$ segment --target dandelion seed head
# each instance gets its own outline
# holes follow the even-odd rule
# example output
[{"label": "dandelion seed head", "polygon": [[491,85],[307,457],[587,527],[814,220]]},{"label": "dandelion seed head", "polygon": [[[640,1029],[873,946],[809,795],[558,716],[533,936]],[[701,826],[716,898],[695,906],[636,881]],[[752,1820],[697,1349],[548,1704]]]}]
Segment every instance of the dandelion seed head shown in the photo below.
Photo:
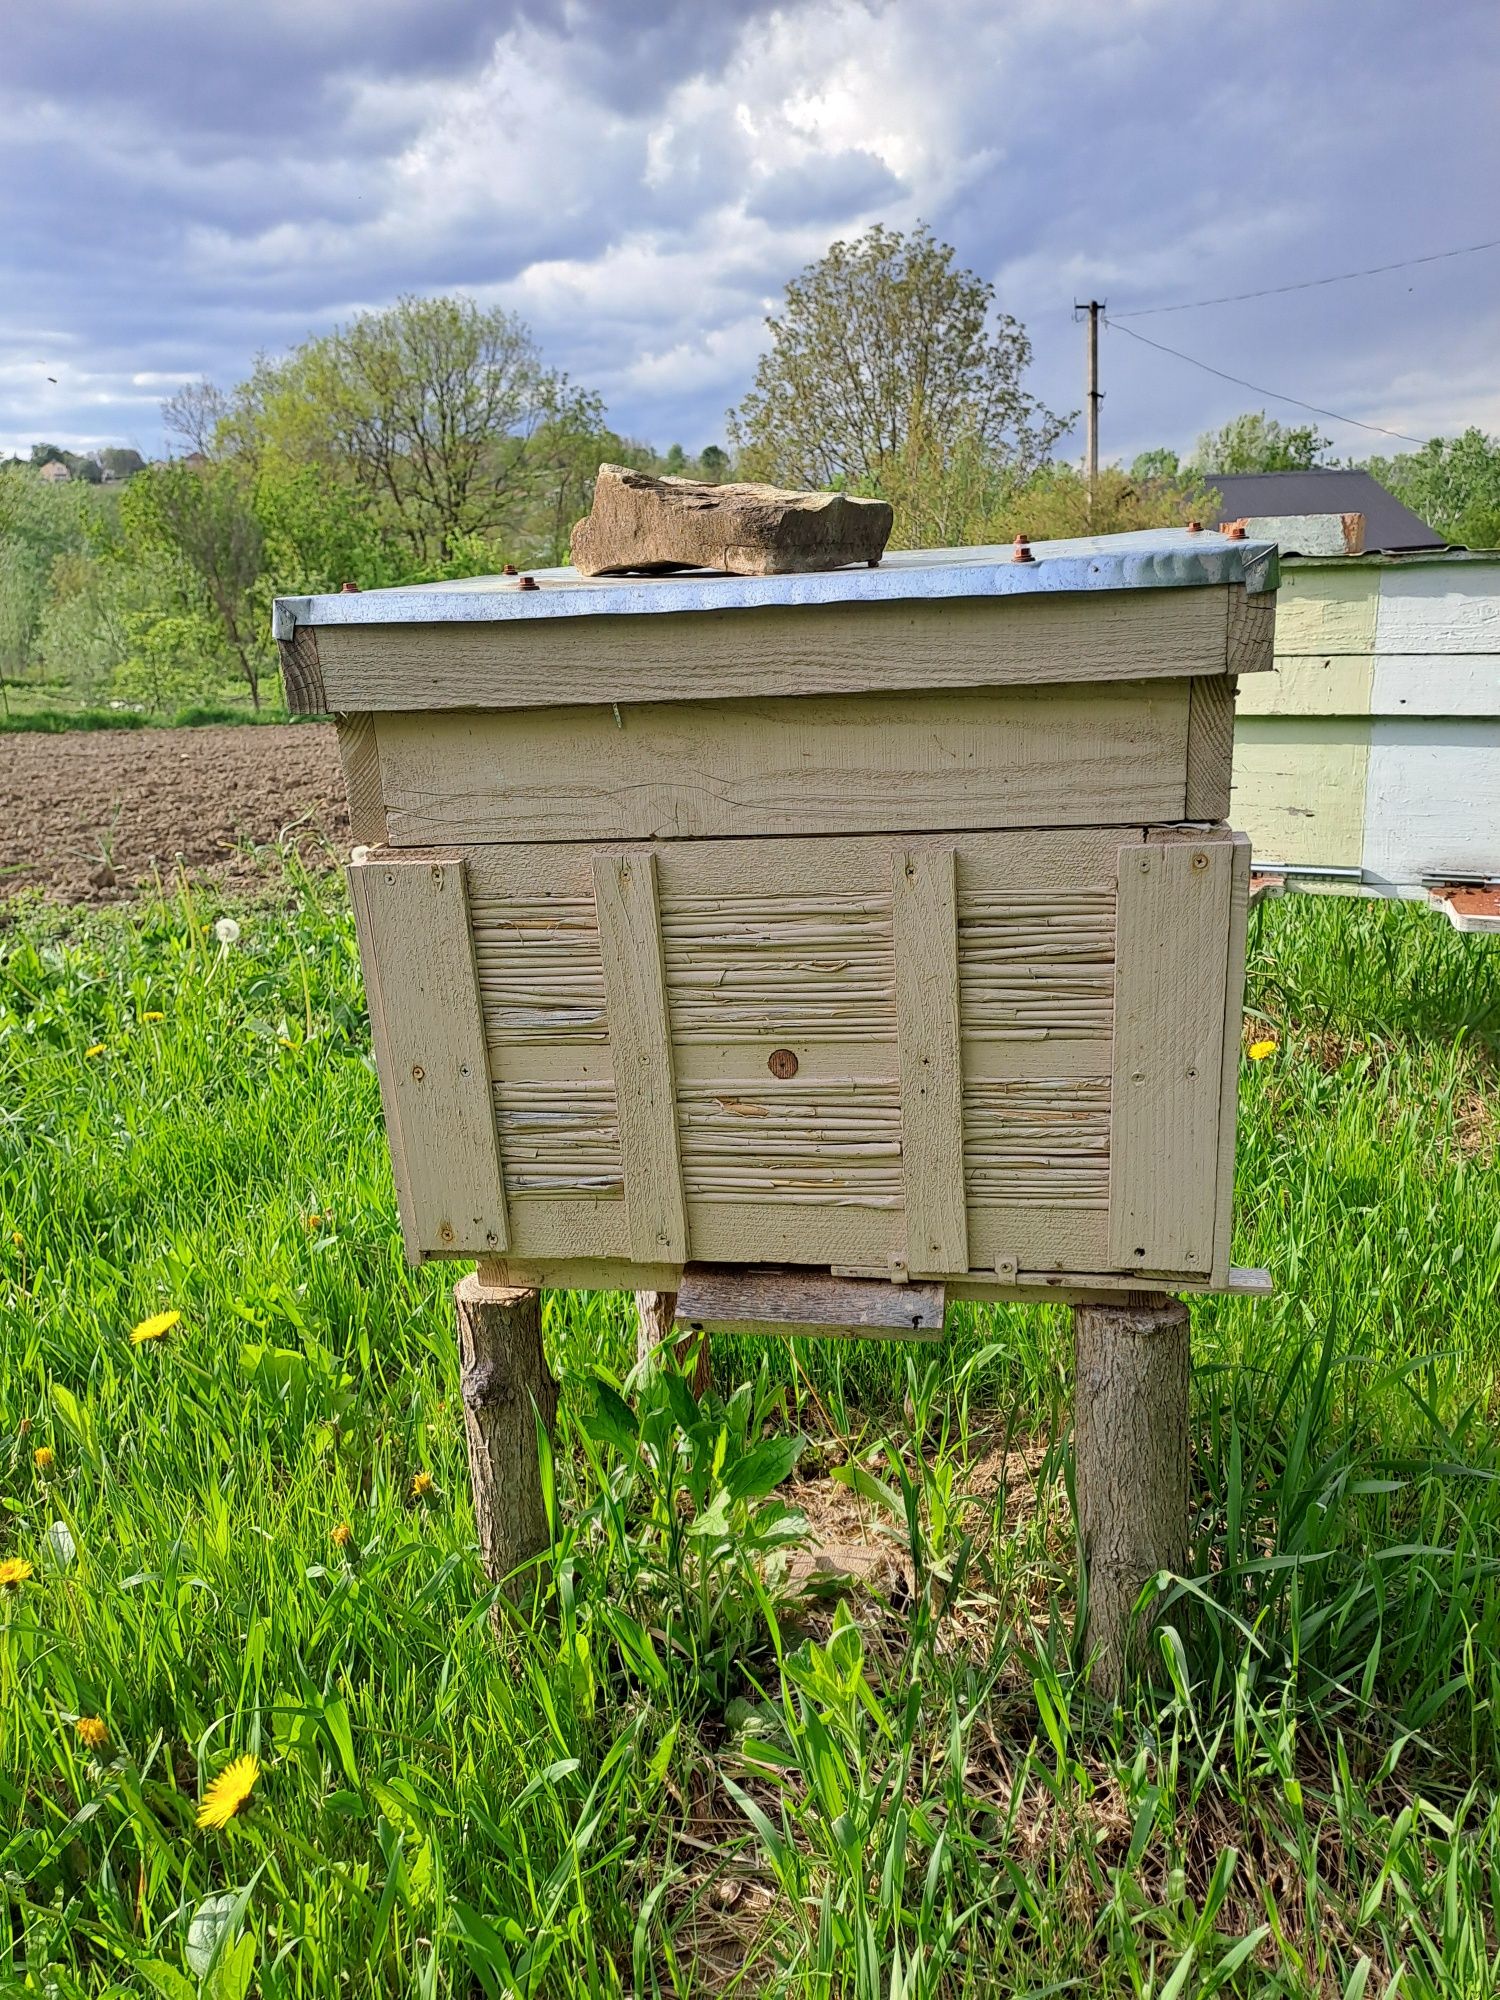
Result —
[{"label": "dandelion seed head", "polygon": [[221,917],[214,925],[214,935],[222,946],[229,947],[238,942],[241,935],[241,927],[235,919],[228,917]]}]

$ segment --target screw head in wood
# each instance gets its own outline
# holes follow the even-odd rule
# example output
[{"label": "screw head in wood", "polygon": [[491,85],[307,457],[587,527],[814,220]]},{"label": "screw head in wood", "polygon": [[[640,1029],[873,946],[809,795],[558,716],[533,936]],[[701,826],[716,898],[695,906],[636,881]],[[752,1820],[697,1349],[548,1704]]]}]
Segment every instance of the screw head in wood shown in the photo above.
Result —
[{"label": "screw head in wood", "polygon": [[773,1075],[782,1080],[789,1079],[797,1074],[799,1067],[799,1059],[792,1050],[784,1048],[778,1048],[772,1052],[768,1060],[768,1068]]},{"label": "screw head in wood", "polygon": [[1209,859],[1206,853],[1202,851],[1196,851],[1192,857],[1191,865],[1194,870],[1201,872],[1209,867]]},{"label": "screw head in wood", "polygon": [[440,1240],[446,1245],[451,1245],[455,1239],[455,1233],[451,1224],[445,1221],[440,1225],[438,1233]]},{"label": "screw head in wood", "polygon": [[411,1072],[412,1080],[420,1084],[425,1078],[425,1067],[420,1063],[412,1064]]}]

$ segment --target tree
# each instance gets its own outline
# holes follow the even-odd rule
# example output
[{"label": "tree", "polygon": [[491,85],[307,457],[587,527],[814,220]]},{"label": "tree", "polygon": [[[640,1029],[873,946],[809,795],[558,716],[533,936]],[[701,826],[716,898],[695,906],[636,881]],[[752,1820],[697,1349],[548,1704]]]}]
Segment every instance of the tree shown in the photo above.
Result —
[{"label": "tree", "polygon": [[255,592],[263,567],[263,536],[240,473],[232,465],[189,466],[177,460],[151,466],[128,485],[121,497],[121,527],[126,553],[176,558],[184,609],[206,620],[231,666],[247,683],[254,708],[260,707],[260,681],[269,657],[264,620]]},{"label": "tree", "polygon": [[709,483],[718,484],[723,483],[729,478],[731,462],[728,453],[718,445],[710,444],[704,448],[700,455],[699,462],[703,479]]},{"label": "tree", "polygon": [[214,456],[221,427],[230,416],[231,400],[211,382],[204,378],[195,383],[187,383],[160,405],[163,423],[168,435],[182,439],[192,451],[205,458]]},{"label": "tree", "polygon": [[62,559],[88,553],[97,518],[108,498],[77,481],[51,483],[36,476],[41,464],[66,461],[59,448],[40,446],[30,467],[17,463],[0,468],[0,686],[24,676],[37,664],[40,636]]},{"label": "tree", "polygon": [[1416,451],[1388,459],[1372,458],[1364,466],[1383,486],[1447,538],[1470,548],[1500,548],[1500,440],[1472,426],[1456,438],[1433,438]]},{"label": "tree", "polygon": [[135,448],[107,447],[99,453],[99,460],[105,475],[117,480],[127,480],[145,467],[145,460]]},{"label": "tree", "polygon": [[730,417],[730,432],[747,475],[801,488],[858,485],[884,490],[912,483],[914,455],[929,472],[960,450],[1020,476],[1041,463],[1069,421],[1047,410],[1020,386],[1032,354],[1025,331],[1013,317],[993,310],[993,286],[955,263],[955,252],[920,225],[909,237],[878,225],[853,242],[839,241],[788,285],[782,313],[766,320],[773,342],[757,366],[754,388]]},{"label": "tree", "polygon": [[1189,463],[1208,476],[1290,470],[1308,470],[1316,466],[1331,442],[1312,426],[1286,426],[1263,411],[1243,413],[1218,430],[1200,435]]},{"label": "tree", "polygon": [[1182,470],[1179,454],[1169,447],[1156,447],[1137,454],[1129,467],[1129,476],[1133,482],[1141,483],[1179,479]]},{"label": "tree", "polygon": [[499,535],[523,513],[528,498],[529,440],[566,398],[566,384],[543,364],[529,329],[515,316],[463,297],[407,298],[382,311],[366,313],[326,336],[308,341],[281,363],[261,362],[216,436],[261,463],[269,453],[293,463],[317,463],[350,482],[387,512],[419,564],[442,566],[466,537]]}]

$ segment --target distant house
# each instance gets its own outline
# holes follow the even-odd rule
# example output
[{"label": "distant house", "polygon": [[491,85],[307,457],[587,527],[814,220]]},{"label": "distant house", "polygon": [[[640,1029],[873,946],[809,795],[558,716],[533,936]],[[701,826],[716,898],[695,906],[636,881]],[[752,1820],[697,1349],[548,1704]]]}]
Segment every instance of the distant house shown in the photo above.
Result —
[{"label": "distant house", "polygon": [[[1251,518],[1353,514],[1365,516],[1365,552],[1395,554],[1448,550],[1452,544],[1361,469],[1318,469],[1247,474],[1205,474],[1206,482],[1221,495],[1220,517],[1224,522]],[[1302,553],[1283,545],[1282,554]]]},{"label": "distant house", "polygon": [[70,480],[71,476],[69,469],[62,461],[54,460],[41,466],[38,477],[50,483],[58,483]]}]

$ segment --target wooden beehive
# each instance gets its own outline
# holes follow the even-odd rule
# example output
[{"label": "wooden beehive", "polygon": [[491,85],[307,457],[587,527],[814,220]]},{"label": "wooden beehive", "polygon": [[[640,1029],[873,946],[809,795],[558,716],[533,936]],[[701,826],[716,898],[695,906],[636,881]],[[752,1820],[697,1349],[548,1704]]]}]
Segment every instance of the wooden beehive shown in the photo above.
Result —
[{"label": "wooden beehive", "polygon": [[1500,930],[1500,635],[1500,557],[1444,550],[1394,557],[1375,554],[1284,560],[1273,673],[1245,691],[1236,757],[1234,810],[1255,841],[1259,867],[1306,877],[1319,888],[1440,901],[1460,929]]},{"label": "wooden beehive", "polygon": [[686,1262],[945,1282],[949,1296],[1106,1295],[1148,1279],[1178,1288],[1227,1286],[1248,844],[1226,828],[1235,674],[1270,664],[1275,559],[1266,545],[1169,531],[1036,546],[1033,562],[982,549],[889,556],[878,568],[759,580],[712,575],[581,580],[572,573],[280,601],[276,616],[291,707],[337,714],[358,853],[350,877],[406,1247],[411,1258],[477,1258],[511,1284],[674,1289]]}]

